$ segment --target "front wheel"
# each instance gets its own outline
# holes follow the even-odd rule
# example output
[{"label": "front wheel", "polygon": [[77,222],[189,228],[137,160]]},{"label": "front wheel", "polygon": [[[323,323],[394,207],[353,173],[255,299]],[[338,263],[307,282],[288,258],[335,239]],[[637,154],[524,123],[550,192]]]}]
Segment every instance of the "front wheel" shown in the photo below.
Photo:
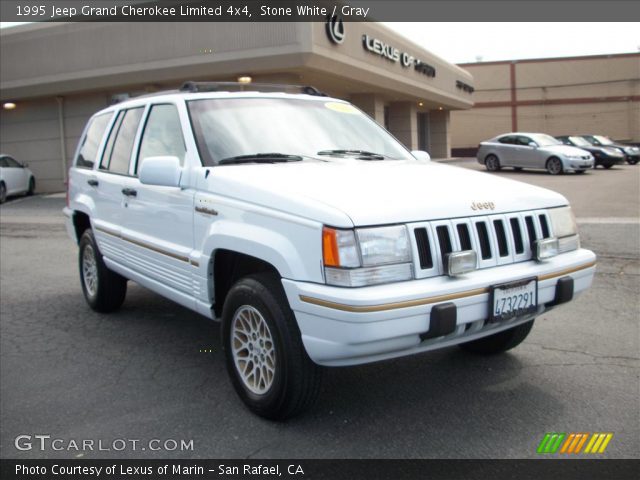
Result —
[{"label": "front wheel", "polygon": [[0,204],[1,204],[5,203],[7,196],[7,192],[6,185],[3,183],[5,182],[0,182]]},{"label": "front wheel", "polygon": [[485,161],[485,165],[487,170],[492,172],[499,171],[501,168],[500,162],[497,156],[495,155],[491,154],[486,157]]},{"label": "front wheel", "polygon": [[91,229],[86,229],[81,238],[79,245],[79,265],[81,285],[86,301],[93,310],[104,313],[115,311],[121,306],[125,299],[127,286],[127,279],[108,269],[104,262]]},{"label": "front wheel", "polygon": [[464,350],[476,354],[489,355],[502,353],[518,346],[529,334],[534,324],[534,319],[523,324],[480,339],[460,344],[459,347]]},{"label": "front wheel", "polygon": [[237,393],[248,408],[257,415],[274,420],[283,420],[301,412],[311,405],[319,393],[322,370],[307,356],[296,320],[288,304],[280,280],[274,274],[262,273],[248,276],[238,281],[231,289],[224,303],[222,322],[222,338],[228,372]]},{"label": "front wheel", "polygon": [[29,181],[29,183],[27,193],[28,196],[32,196],[34,194],[36,185],[35,182],[35,180],[32,176]]},{"label": "front wheel", "polygon": [[553,157],[547,161],[546,166],[548,173],[555,175],[561,174],[563,172],[563,168],[562,163],[559,158]]},{"label": "front wheel", "polygon": [[635,159],[627,158],[627,160],[626,160],[628,164],[632,165],[636,165],[638,163],[638,159]]}]

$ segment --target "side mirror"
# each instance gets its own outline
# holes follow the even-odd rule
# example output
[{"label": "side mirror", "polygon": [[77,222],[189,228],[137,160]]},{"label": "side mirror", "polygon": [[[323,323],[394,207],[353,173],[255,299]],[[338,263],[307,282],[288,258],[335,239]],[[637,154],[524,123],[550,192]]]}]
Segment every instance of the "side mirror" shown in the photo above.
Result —
[{"label": "side mirror", "polygon": [[537,144],[534,142],[529,142],[528,145],[529,146],[533,148],[537,148]]},{"label": "side mirror", "polygon": [[154,157],[148,157],[144,158],[138,172],[140,182],[144,184],[151,185],[174,187],[179,187],[182,171],[179,159],[174,156],[158,156]]},{"label": "side mirror", "polygon": [[28,166],[29,164],[25,162],[21,164],[22,168],[28,168]]},{"label": "side mirror", "polygon": [[414,150],[410,152],[417,160],[424,161],[430,161],[431,159],[430,155],[425,151],[418,150]]}]

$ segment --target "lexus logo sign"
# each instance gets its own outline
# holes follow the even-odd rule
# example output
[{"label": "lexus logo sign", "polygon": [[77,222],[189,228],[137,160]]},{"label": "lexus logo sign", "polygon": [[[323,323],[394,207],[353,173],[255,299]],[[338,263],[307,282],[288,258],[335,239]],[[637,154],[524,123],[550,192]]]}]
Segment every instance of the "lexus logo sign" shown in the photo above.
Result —
[{"label": "lexus logo sign", "polygon": [[328,38],[335,44],[340,44],[344,41],[345,33],[343,21],[339,16],[333,15],[328,18],[326,24],[326,30]]}]

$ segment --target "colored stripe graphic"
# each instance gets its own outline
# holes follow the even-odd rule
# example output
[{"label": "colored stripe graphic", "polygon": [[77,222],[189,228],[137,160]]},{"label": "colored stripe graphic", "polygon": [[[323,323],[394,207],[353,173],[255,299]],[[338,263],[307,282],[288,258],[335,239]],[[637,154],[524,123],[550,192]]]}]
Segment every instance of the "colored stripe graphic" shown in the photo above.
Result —
[{"label": "colored stripe graphic", "polygon": [[[600,432],[591,434],[582,432],[578,433],[574,432],[570,433],[547,432],[544,436],[537,449],[537,454],[553,454],[557,453],[566,454],[577,454],[581,453],[599,454],[604,453],[613,436],[613,433],[604,433]],[[583,449],[586,443],[586,448]]]}]

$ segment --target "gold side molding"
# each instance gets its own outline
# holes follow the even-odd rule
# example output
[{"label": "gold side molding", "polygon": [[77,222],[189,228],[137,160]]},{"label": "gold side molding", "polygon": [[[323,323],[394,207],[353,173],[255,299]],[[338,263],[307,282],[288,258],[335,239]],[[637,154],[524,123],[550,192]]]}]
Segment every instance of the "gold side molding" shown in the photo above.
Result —
[{"label": "gold side molding", "polygon": [[199,267],[199,262],[192,260],[188,257],[170,252],[159,248],[144,242],[139,241],[122,235],[117,232],[111,230],[100,226],[95,226],[94,228],[99,231],[118,238],[125,241],[135,245],[161,254],[175,259],[186,263],[190,263],[192,266]]},{"label": "gold side molding", "polygon": [[[450,294],[441,295],[406,301],[372,305],[351,305],[333,302],[303,295],[299,296],[300,300],[307,303],[347,312],[362,313],[378,312],[410,307],[421,306],[469,297],[490,292],[490,288],[486,287]],[[595,261],[579,266],[565,269],[548,274],[542,275],[537,277],[538,281],[546,280],[562,276],[596,266]]]}]

